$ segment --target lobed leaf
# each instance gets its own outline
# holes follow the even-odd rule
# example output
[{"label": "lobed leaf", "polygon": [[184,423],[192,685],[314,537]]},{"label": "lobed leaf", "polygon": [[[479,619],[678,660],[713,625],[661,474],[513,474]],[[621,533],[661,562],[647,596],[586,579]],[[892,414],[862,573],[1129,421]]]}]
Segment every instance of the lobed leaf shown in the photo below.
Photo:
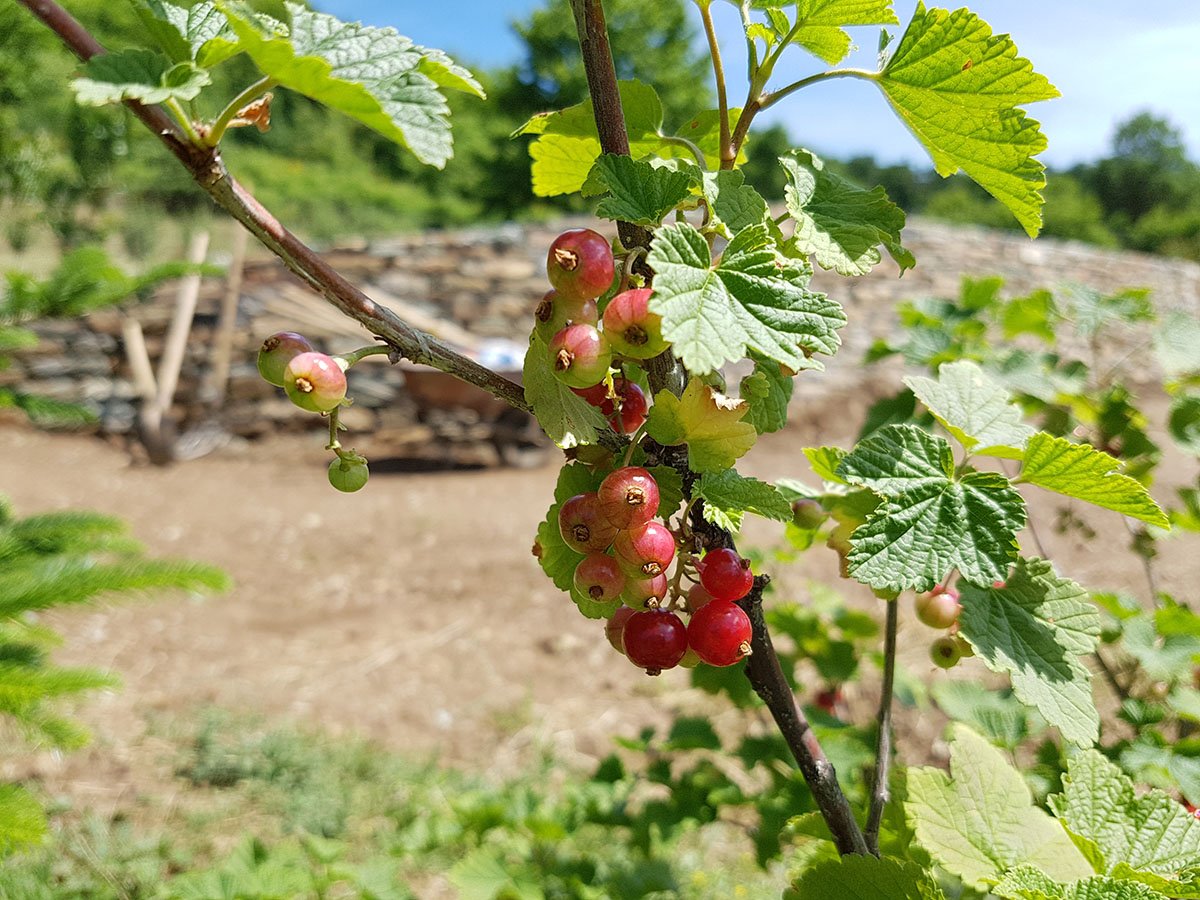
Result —
[{"label": "lobed leaf", "polygon": [[170,100],[183,101],[195,99],[212,80],[208,73],[190,62],[173,63],[168,57],[155,51],[144,49],[130,49],[95,56],[82,67],[83,75],[71,82],[77,101],[83,105],[99,106],[135,100],[145,104],[160,104]]},{"label": "lobed leaf", "polygon": [[202,68],[211,68],[241,52],[236,35],[224,14],[210,1],[198,2],[186,7],[166,0],[132,0],[135,12],[145,27],[160,43],[164,51],[176,62],[194,62]]},{"label": "lobed leaf", "polygon": [[715,473],[731,468],[736,460],[746,453],[757,440],[757,433],[752,425],[742,420],[748,408],[740,401],[719,401],[713,389],[698,378],[692,377],[680,398],[667,391],[659,391],[649,412],[646,424],[647,434],[665,446],[687,444],[690,468],[699,473]]},{"label": "lobed leaf", "polygon": [[1020,459],[1027,443],[1036,430],[1020,422],[1021,410],[1010,402],[1007,391],[987,377],[977,364],[963,360],[940,365],[937,380],[921,376],[906,377],[904,381],[917,397],[965,449],[975,454]]},{"label": "lobed leaf", "polygon": [[[830,65],[834,65],[843,60],[852,47],[851,37],[842,26],[898,24],[891,0],[767,0],[754,0],[753,7],[767,10],[774,40],[785,40],[801,46]],[[782,12],[781,7],[794,5],[796,10],[796,18],[793,24]]]},{"label": "lobed leaf", "polygon": [[654,166],[650,163],[615,154],[603,154],[596,161],[590,172],[584,191],[589,194],[608,192],[597,207],[597,215],[610,220],[631,222],[649,228],[657,228],[665,216],[691,195],[694,179],[690,173]]},{"label": "lobed leaf", "polygon": [[834,860],[826,860],[807,870],[793,886],[793,891],[787,895],[798,900],[829,900],[834,897],[843,900],[944,900],[945,896],[932,873],[924,870],[914,862],[884,857],[850,855]]},{"label": "lobed leaf", "polygon": [[733,469],[702,475],[693,494],[704,499],[703,515],[705,519],[730,532],[738,532],[743,516],[747,512],[777,521],[786,522],[791,520],[792,512],[790,504],[783,494],[773,485],[751,477],[742,476]]},{"label": "lobed leaf", "polygon": [[756,359],[754,371],[740,382],[739,395],[749,406],[745,419],[761,434],[778,431],[786,425],[789,404],[794,388],[794,382],[791,375],[783,371],[782,367],[773,362]]}]

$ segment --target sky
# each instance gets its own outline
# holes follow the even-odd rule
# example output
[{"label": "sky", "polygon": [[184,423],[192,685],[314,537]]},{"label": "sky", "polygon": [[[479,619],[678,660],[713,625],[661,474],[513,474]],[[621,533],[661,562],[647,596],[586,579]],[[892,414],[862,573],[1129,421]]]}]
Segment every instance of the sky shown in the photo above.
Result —
[{"label": "sky", "polygon": [[[1059,88],[1062,98],[1026,107],[1031,116],[1041,122],[1051,144],[1041,158],[1052,167],[1063,167],[1104,156],[1116,124],[1143,109],[1167,118],[1182,132],[1192,158],[1200,160],[1200,0],[971,0],[967,4],[999,32],[1011,33],[1020,51]],[[470,66],[495,67],[518,62],[522,46],[509,25],[543,4],[543,0],[350,0],[316,0],[315,7],[343,18],[393,26],[422,45],[442,48]],[[855,80],[834,80],[800,91],[762,115],[758,121],[785,123],[796,142],[831,156],[873,155],[882,162],[928,163],[921,147],[891,113],[875,86]],[[744,73],[744,44],[735,7],[719,2],[713,7],[727,72]],[[798,48],[784,55],[772,84],[781,84],[824,67]],[[862,49],[843,64],[873,69],[879,28],[851,29]],[[895,7],[902,22],[907,22],[917,0],[896,0]],[[554,0],[568,14],[565,0]]]}]

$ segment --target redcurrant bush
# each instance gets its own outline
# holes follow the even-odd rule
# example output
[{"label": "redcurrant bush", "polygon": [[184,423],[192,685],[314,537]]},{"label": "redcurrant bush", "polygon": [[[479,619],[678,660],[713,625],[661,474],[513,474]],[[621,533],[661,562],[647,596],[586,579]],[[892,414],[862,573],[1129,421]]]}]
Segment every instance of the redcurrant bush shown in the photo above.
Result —
[{"label": "redcurrant bush", "polygon": [[615,470],[604,478],[597,491],[599,510],[602,516],[617,529],[627,529],[647,523],[656,516],[660,501],[658,486],[650,472],[641,467],[627,466]]},{"label": "redcurrant bush", "polygon": [[622,570],[630,577],[639,578],[653,577],[665,573],[674,558],[675,552],[675,540],[673,534],[664,526],[656,522],[649,522],[628,530],[619,531],[614,541],[613,549]]},{"label": "redcurrant bush", "polygon": [[603,315],[604,331],[615,353],[635,359],[647,359],[660,355],[669,345],[661,333],[661,317],[649,311],[648,304],[653,291],[644,287],[625,291],[613,297],[606,307]]},{"label": "redcurrant bush", "polygon": [[739,556],[734,550],[727,548],[718,548],[707,553],[699,564],[700,580],[705,590],[717,600],[737,601],[747,595],[753,586],[753,577],[749,560]]},{"label": "redcurrant bush", "polygon": [[587,388],[596,385],[604,379],[611,365],[612,355],[606,339],[594,326],[586,324],[573,324],[557,332],[550,343],[551,362],[554,374],[566,385],[573,388]]},{"label": "redcurrant bush", "polygon": [[262,378],[271,384],[280,387],[284,387],[284,378],[287,365],[298,355],[313,351],[313,345],[303,336],[294,332],[278,332],[265,339],[257,355],[257,368]]},{"label": "redcurrant bush", "polygon": [[924,624],[932,628],[945,629],[952,627],[958,620],[961,609],[958,593],[954,589],[939,585],[928,592],[917,595],[914,602],[917,618]]},{"label": "redcurrant bush", "polygon": [[597,602],[608,602],[619,598],[625,587],[626,579],[614,558],[602,552],[594,552],[587,555],[577,566],[574,573],[574,586],[581,595]]},{"label": "redcurrant bush", "polygon": [[311,412],[328,412],[341,404],[346,394],[347,382],[344,371],[332,357],[316,352],[306,352],[298,355],[289,362],[284,373],[284,388],[290,400],[299,407]]},{"label": "redcurrant bush", "polygon": [[613,254],[608,240],[598,233],[590,229],[578,228],[563,232],[551,243],[547,258],[547,273],[551,285],[563,295],[578,300],[596,299],[611,286],[615,272]]},{"label": "redcurrant bush", "polygon": [[559,513],[559,526],[561,535],[568,546],[580,553],[608,550],[618,530],[600,513],[598,497],[595,491],[571,497],[561,505]]},{"label": "redcurrant bush", "polygon": [[726,600],[713,600],[693,614],[687,629],[689,646],[694,649],[702,661],[714,666],[722,667],[732,665],[745,657],[750,651],[752,627],[749,617],[741,608]]},{"label": "redcurrant bush", "polygon": [[623,633],[623,644],[627,657],[636,665],[646,670],[648,674],[655,675],[678,664],[688,649],[687,631],[682,621],[675,613],[664,610],[648,610],[635,613],[626,620]]}]

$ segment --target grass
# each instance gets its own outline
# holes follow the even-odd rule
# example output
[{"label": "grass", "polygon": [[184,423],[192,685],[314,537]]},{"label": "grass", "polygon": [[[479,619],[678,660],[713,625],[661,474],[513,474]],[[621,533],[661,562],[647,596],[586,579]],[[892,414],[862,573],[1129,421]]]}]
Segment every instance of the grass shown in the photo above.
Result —
[{"label": "grass", "polygon": [[668,838],[634,825],[646,786],[612,758],[593,774],[564,770],[548,757],[539,760],[517,779],[504,781],[400,758],[368,743],[270,727],[256,721],[214,712],[172,737],[176,759],[175,797],[151,811],[129,811],[106,818],[64,807],[53,813],[54,838],[44,849],[6,860],[0,871],[0,897],[16,900],[141,900],[146,897],[191,900],[266,900],[270,898],[495,898],[717,898],[779,895],[783,872],[756,867],[751,840],[740,828],[722,822],[670,830]]}]

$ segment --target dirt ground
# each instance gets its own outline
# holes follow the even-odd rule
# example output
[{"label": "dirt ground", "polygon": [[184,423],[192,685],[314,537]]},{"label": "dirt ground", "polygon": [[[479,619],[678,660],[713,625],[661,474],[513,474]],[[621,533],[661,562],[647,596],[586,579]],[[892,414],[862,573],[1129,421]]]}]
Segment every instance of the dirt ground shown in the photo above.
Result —
[{"label": "dirt ground", "polygon": [[[59,662],[110,668],[125,682],[122,690],[88,698],[79,711],[96,736],[92,747],[67,757],[44,754],[8,762],[7,774],[31,774],[101,810],[153,789],[149,767],[168,780],[151,724],[158,718],[184,718],[208,706],[261,713],[271,720],[370,737],[403,754],[503,773],[544,749],[583,765],[610,752],[613,734],[629,734],[678,710],[711,707],[711,700],[690,692],[683,671],[648,679],[611,651],[597,622],[588,621],[542,576],[530,552],[534,532],[550,501],[557,464],[522,472],[491,467],[436,470],[402,461],[379,466],[366,491],[341,496],[326,484],[321,437],[289,438],[235,448],[166,470],[131,464],[128,453],[94,438],[45,434],[5,425],[0,430],[0,489],[22,514],[80,506],[119,515],[156,555],[204,560],[225,568],[236,582],[232,592],[208,598],[172,597],[54,613],[52,624],[66,634]],[[1127,540],[1116,514],[1100,514],[1094,542],[1042,532],[1062,571],[1084,583],[1146,592],[1141,571],[1121,549]],[[852,438],[844,410],[833,402],[823,414],[806,416],[807,425],[763,438],[744,468],[759,477],[808,476],[800,447]],[[784,596],[802,592],[807,577],[836,580],[834,555],[822,550],[807,554],[802,568],[777,575]],[[1168,546],[1156,566],[1165,589],[1179,589],[1196,570],[1183,541]],[[933,633],[909,621],[899,641],[914,672],[932,671],[924,655]],[[780,538],[774,527],[754,522],[746,539],[763,545]],[[868,687],[850,702],[865,715],[875,701]],[[955,674],[979,678],[983,667],[974,660]],[[847,593],[879,606],[861,590],[843,582]],[[1036,505],[1047,523],[1053,502]],[[925,733],[933,741],[940,722]]]}]

